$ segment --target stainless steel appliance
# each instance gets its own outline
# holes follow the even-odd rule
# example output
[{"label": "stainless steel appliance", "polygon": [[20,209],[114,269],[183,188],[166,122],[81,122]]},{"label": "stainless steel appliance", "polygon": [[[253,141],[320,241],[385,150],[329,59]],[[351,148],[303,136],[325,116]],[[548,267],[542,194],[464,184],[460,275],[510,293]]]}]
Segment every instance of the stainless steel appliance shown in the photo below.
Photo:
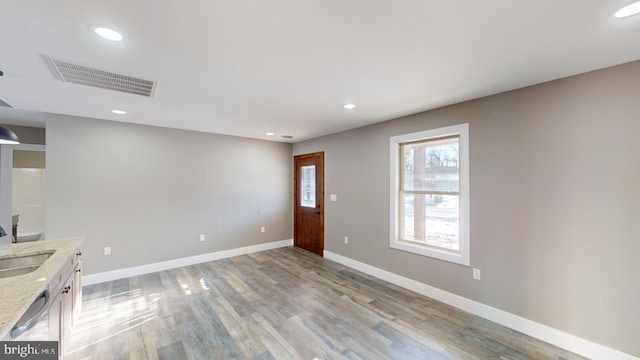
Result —
[{"label": "stainless steel appliance", "polygon": [[48,311],[49,310],[51,297],[48,289],[45,289],[34,301],[27,310],[10,331],[10,336],[11,340],[28,341],[50,341],[49,336]]}]

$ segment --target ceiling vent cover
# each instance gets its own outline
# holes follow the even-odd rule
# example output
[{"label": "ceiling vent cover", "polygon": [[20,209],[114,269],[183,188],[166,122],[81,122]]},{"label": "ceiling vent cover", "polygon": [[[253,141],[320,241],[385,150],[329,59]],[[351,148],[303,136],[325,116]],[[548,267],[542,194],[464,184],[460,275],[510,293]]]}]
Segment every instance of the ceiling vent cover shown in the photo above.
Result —
[{"label": "ceiling vent cover", "polygon": [[51,64],[57,74],[63,81],[67,82],[127,93],[149,97],[153,96],[157,83],[153,81],[101,70],[60,60],[46,57]]}]

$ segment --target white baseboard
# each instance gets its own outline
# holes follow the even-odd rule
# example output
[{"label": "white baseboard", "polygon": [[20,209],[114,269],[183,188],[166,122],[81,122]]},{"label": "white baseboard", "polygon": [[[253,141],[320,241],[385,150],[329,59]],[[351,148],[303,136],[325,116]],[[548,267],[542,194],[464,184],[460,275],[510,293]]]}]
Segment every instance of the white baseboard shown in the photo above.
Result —
[{"label": "white baseboard", "polygon": [[284,240],[245,247],[226,250],[160,262],[115,270],[111,271],[87,275],[82,277],[83,286],[86,286],[109,281],[161,271],[190,265],[242,255],[293,245],[293,239]]},{"label": "white baseboard", "polygon": [[386,281],[429,297],[510,328],[554,345],[594,360],[640,360],[640,358],[631,355],[553,328],[501,310],[419,282],[343,256],[324,250],[325,258]]}]

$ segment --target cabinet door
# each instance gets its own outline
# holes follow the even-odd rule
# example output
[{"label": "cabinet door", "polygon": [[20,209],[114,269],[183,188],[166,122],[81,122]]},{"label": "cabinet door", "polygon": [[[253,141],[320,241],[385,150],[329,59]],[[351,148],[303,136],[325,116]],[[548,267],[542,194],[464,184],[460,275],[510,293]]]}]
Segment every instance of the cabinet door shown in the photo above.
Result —
[{"label": "cabinet door", "polygon": [[78,319],[82,310],[82,262],[78,261],[74,275],[73,288],[73,304],[72,308],[73,318],[72,316],[73,324],[74,325],[78,323]]},{"label": "cabinet door", "polygon": [[61,355],[65,355],[65,346],[66,342],[70,340],[70,332],[72,324],[73,318],[73,292],[75,280],[75,276],[69,276],[63,287],[61,296],[62,300],[61,309],[60,320],[61,324],[61,328],[60,351]]},{"label": "cabinet door", "polygon": [[61,339],[62,331],[62,325],[61,321],[62,307],[63,295],[59,292],[55,294],[50,295],[55,298],[51,302],[50,306],[48,310],[48,325],[49,341],[58,341],[59,346],[58,350],[60,355],[62,347],[62,337]]}]

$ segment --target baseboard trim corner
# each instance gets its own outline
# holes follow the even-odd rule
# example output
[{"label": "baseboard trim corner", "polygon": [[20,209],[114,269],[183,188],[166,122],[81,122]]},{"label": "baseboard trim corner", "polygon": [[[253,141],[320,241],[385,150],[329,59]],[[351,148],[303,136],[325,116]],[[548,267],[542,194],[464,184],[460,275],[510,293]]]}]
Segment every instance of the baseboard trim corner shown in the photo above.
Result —
[{"label": "baseboard trim corner", "polygon": [[421,294],[494,322],[588,358],[596,360],[640,360],[640,358],[568,333],[504,311],[434,287],[338,254],[325,250],[323,254],[325,258],[415,292]]},{"label": "baseboard trim corner", "polygon": [[242,255],[268,250],[289,246],[293,246],[293,239],[279,241],[226,250],[203,254],[193,256],[137,266],[93,274],[85,275],[82,278],[83,286],[91,285],[155,272],[217,260]]}]

